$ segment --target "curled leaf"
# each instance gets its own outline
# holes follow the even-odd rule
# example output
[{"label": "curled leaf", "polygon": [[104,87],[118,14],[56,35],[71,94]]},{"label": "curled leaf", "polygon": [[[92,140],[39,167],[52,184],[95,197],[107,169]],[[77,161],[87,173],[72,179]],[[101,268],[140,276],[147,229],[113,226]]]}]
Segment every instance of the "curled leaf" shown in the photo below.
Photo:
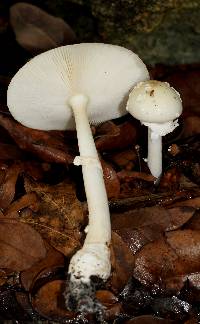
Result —
[{"label": "curled leaf", "polygon": [[37,54],[56,47],[73,43],[76,38],[75,34],[71,28],[63,19],[55,17],[47,13],[41,9],[33,5],[26,3],[21,2],[11,6],[10,11],[10,21],[16,36],[18,43],[24,48],[33,54]]}]

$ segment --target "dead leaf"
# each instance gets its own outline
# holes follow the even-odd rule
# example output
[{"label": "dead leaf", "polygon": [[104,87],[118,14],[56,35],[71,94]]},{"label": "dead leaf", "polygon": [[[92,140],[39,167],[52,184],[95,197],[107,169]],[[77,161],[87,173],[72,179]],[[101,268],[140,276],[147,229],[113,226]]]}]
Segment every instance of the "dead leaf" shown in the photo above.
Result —
[{"label": "dead leaf", "polygon": [[63,19],[55,17],[47,13],[38,7],[27,3],[17,3],[10,7],[10,19],[11,25],[15,33],[18,43],[24,48],[33,54],[38,54],[47,50],[64,45],[70,44],[75,42],[76,38],[75,34],[71,28]]},{"label": "dead leaf", "polygon": [[21,271],[20,279],[23,286],[29,292],[34,289],[34,287],[37,282],[37,280],[44,278],[51,278],[53,272],[54,275],[58,269],[63,268],[64,268],[64,264],[65,262],[64,257],[62,254],[51,247],[47,247],[47,253],[45,258],[39,262],[35,264],[30,268],[29,269],[22,272]]},{"label": "dead leaf", "polygon": [[155,177],[153,175],[142,172],[131,171],[123,170],[117,173],[117,174],[120,180],[127,181],[132,181],[136,179],[143,180],[148,182],[152,182],[153,183],[155,181]]},{"label": "dead leaf", "polygon": [[158,285],[164,289],[164,291],[172,291],[177,294],[183,287],[188,278],[191,274],[200,272],[200,231],[184,230],[177,230],[166,233],[166,239],[160,239],[144,246],[135,256],[135,260],[134,277],[146,286]]},{"label": "dead leaf", "polygon": [[96,297],[105,308],[104,313],[104,318],[110,320],[108,321],[113,320],[122,313],[122,306],[118,301],[118,299],[114,294],[107,290],[98,290],[96,293]]},{"label": "dead leaf", "polygon": [[15,163],[9,167],[6,173],[4,182],[0,187],[0,208],[4,209],[7,208],[14,198],[15,194],[15,190],[16,182],[20,172],[21,172],[21,166],[19,163]]},{"label": "dead leaf", "polygon": [[195,213],[195,208],[186,206],[179,206],[181,207],[176,207],[168,209],[169,219],[168,227],[167,227],[166,231],[170,231],[175,230],[186,224],[193,216]]},{"label": "dead leaf", "polygon": [[120,183],[116,172],[112,166],[112,165],[105,161],[101,159],[101,162],[103,170],[104,180],[106,188],[108,199],[113,198],[118,198],[120,193]]},{"label": "dead leaf", "polygon": [[51,224],[55,226],[61,227],[67,230],[75,229],[79,229],[82,225],[85,220],[85,216],[83,210],[81,202],[77,199],[75,187],[74,183],[69,180],[64,181],[55,185],[52,185],[36,182],[28,178],[25,178],[24,186],[27,193],[35,192],[40,199],[40,203],[39,214],[43,217],[45,216],[47,220],[46,224]]},{"label": "dead leaf", "polygon": [[11,269],[15,271],[21,271],[27,269],[37,262],[44,258],[46,255],[46,249],[43,241],[39,233],[37,232],[29,225],[20,223],[17,219],[4,218],[0,218],[0,268],[7,268]]},{"label": "dead leaf", "polygon": [[134,258],[130,250],[123,240],[117,233],[113,232],[112,233],[112,237],[111,256],[111,260],[113,271],[112,270],[111,284],[113,289],[117,291],[120,291],[125,285],[132,274],[133,273],[134,263]]},{"label": "dead leaf", "polygon": [[67,164],[72,163],[74,156],[69,152],[69,148],[66,144],[61,132],[35,130],[24,126],[20,124],[11,118],[4,115],[0,113],[0,125],[6,129],[17,144],[21,149],[26,151],[31,152],[43,160],[47,162],[51,162],[62,163]]},{"label": "dead leaf", "polygon": [[64,280],[55,280],[50,282],[49,282],[42,286],[37,293],[32,299],[32,304],[34,309],[42,316],[48,319],[54,320],[59,322],[67,318],[71,318],[75,315],[67,310],[65,305],[63,293],[65,289],[66,283]]},{"label": "dead leaf", "polygon": [[116,165],[122,169],[124,169],[128,171],[131,171],[138,162],[138,157],[136,151],[137,150],[131,149],[127,150],[124,150],[120,152],[116,152],[108,154],[107,157],[109,160],[110,161],[111,161]]},{"label": "dead leaf", "polygon": [[17,147],[16,146],[16,145],[4,143],[0,143],[0,153],[1,151],[0,158],[2,160],[17,160],[21,158],[22,158],[22,154],[21,150]]},{"label": "dead leaf", "polygon": [[21,197],[17,200],[16,200],[5,210],[4,215],[8,217],[11,213],[12,214],[16,212],[20,212],[23,209],[28,207],[29,208],[34,211],[37,211],[39,207],[39,200],[36,194],[37,193],[32,192],[27,194],[26,194]]},{"label": "dead leaf", "polygon": [[124,149],[130,146],[133,146],[136,141],[136,140],[138,133],[136,126],[132,123],[127,121],[120,125],[116,126],[113,122],[109,121],[109,122],[104,123],[98,127],[97,126],[96,133],[97,136],[95,142],[97,148],[100,152],[105,151],[111,151],[116,149],[119,150]]},{"label": "dead leaf", "polygon": [[85,216],[83,212],[82,204],[77,200],[74,184],[69,181],[65,181],[56,185],[51,185],[35,182],[25,177],[25,188],[28,193],[35,192],[40,199],[40,204],[39,209],[35,215],[25,212],[21,214],[23,221],[30,224],[56,249],[65,255],[68,256],[75,252],[76,249],[80,248],[80,242],[82,235],[79,228],[85,223]]}]

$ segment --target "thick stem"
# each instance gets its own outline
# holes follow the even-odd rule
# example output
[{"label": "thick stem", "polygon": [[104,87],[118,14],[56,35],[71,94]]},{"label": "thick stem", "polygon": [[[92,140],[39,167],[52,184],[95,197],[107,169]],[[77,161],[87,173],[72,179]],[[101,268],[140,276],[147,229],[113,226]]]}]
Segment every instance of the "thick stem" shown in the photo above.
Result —
[{"label": "thick stem", "polygon": [[75,118],[80,157],[87,201],[89,214],[89,221],[86,238],[83,247],[71,259],[69,267],[69,272],[71,275],[71,280],[79,282],[89,283],[92,275],[105,280],[109,277],[111,269],[110,260],[110,249],[111,231],[110,216],[107,195],[104,182],[102,169],[90,127],[86,111],[87,105],[87,98],[82,95],[76,95],[71,98],[70,102]]},{"label": "thick stem", "polygon": [[161,175],[162,171],[162,138],[160,135],[154,136],[152,136],[153,133],[151,129],[149,127],[148,130],[148,156],[147,160],[148,166],[153,176],[157,178]]}]

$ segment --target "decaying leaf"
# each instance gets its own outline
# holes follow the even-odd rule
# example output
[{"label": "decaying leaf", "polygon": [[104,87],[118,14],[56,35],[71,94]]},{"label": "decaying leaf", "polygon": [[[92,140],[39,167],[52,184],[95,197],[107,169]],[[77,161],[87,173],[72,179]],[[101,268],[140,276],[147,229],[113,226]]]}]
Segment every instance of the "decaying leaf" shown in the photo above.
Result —
[{"label": "decaying leaf", "polygon": [[47,13],[38,7],[30,4],[21,2],[11,6],[10,11],[10,21],[18,42],[21,46],[33,54],[37,54],[56,47],[73,43],[76,38],[75,34],[68,24],[64,20],[60,18],[55,17]]},{"label": "decaying leaf", "polygon": [[52,274],[55,274],[58,269],[63,268],[64,268],[64,261],[65,263],[64,257],[61,253],[57,251],[50,246],[48,247],[47,248],[47,252],[46,257],[39,262],[35,264],[30,268],[27,270],[22,271],[21,274],[20,279],[23,286],[27,291],[30,291],[34,289],[34,287],[38,280],[43,279],[41,278],[46,279],[51,278]]},{"label": "decaying leaf", "polygon": [[65,305],[63,293],[65,289],[66,282],[63,280],[55,280],[53,281],[48,283],[42,286],[34,297],[32,301],[33,306],[36,311],[42,316],[48,319],[50,318],[53,320],[60,321],[63,319],[74,317],[72,316],[75,315],[67,310]]},{"label": "decaying leaf", "polygon": [[166,234],[166,237],[145,245],[135,256],[135,260],[134,277],[136,278],[145,285],[149,286],[158,285],[168,291],[172,291],[175,293],[179,292],[188,278],[191,274],[200,272],[200,231],[184,230],[178,230],[176,231],[172,231]]},{"label": "decaying leaf", "polygon": [[113,123],[114,122],[109,121],[109,122],[104,123],[97,128],[96,131],[96,140],[95,142],[96,146],[99,151],[111,151],[117,149],[117,150],[124,149],[130,146],[133,146],[136,141],[138,134],[138,132],[137,128],[133,123],[129,122],[125,122],[122,124],[118,126]]},{"label": "decaying leaf", "polygon": [[7,268],[11,269],[15,271],[21,271],[27,269],[37,262],[44,258],[46,255],[46,249],[43,241],[39,233],[27,224],[20,223],[17,219],[5,218],[0,217],[0,268]]},{"label": "decaying leaf", "polygon": [[21,166],[19,163],[15,163],[9,167],[6,173],[4,182],[1,186],[0,191],[0,208],[4,209],[9,206],[13,199],[15,194],[15,190],[16,182],[20,172],[21,172]]},{"label": "decaying leaf", "polygon": [[113,270],[111,280],[112,286],[114,290],[119,291],[122,289],[132,274],[133,272],[134,262],[134,258],[129,248],[123,240],[117,233],[113,232],[112,233],[112,243],[111,254],[112,266]]},{"label": "decaying leaf", "polygon": [[117,175],[116,171],[114,169],[111,164],[108,163],[101,159],[101,162],[103,170],[104,180],[106,188],[108,199],[113,198],[118,198],[120,193],[120,182]]},{"label": "decaying leaf", "polygon": [[33,216],[31,213],[22,213],[23,221],[30,224],[41,233],[41,234],[52,246],[65,255],[71,255],[80,245],[81,235],[80,228],[85,221],[85,215],[84,215],[81,203],[77,199],[74,185],[69,181],[65,181],[56,185],[49,185],[33,181],[25,177],[25,188],[27,193],[34,192],[36,193],[40,200],[40,205],[37,214]]},{"label": "decaying leaf", "polygon": [[66,144],[61,132],[50,132],[38,130],[31,129],[24,126],[20,124],[11,118],[4,115],[0,113],[0,126],[4,127],[8,131],[10,135],[21,149],[30,152],[34,154],[43,160],[47,162],[52,162],[68,164],[73,162],[73,154],[69,153],[69,148]]},{"label": "decaying leaf", "polygon": [[104,316],[105,318],[110,320],[115,318],[120,315],[120,314],[122,311],[122,306],[118,299],[114,294],[109,291],[105,290],[98,290],[96,293],[96,297],[105,308],[104,312],[105,312]]}]

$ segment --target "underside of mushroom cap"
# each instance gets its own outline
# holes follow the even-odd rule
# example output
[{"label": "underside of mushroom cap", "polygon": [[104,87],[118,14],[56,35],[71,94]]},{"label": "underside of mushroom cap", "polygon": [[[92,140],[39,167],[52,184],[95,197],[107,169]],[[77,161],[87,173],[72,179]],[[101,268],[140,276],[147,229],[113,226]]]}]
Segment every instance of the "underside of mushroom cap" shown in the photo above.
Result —
[{"label": "underside of mushroom cap", "polygon": [[117,118],[126,114],[125,105],[129,92],[133,88],[137,82],[149,79],[149,75],[145,65],[138,56],[131,51],[122,47],[113,45],[98,43],[83,43],[60,47],[41,54],[35,57],[21,68],[14,77],[9,85],[7,99],[8,106],[14,118],[26,126],[33,128],[47,130],[55,129],[59,130],[74,129],[75,125],[71,109],[69,103],[69,99],[76,94],[82,94],[88,98],[88,104],[87,111],[90,122],[96,124],[111,119]]}]

